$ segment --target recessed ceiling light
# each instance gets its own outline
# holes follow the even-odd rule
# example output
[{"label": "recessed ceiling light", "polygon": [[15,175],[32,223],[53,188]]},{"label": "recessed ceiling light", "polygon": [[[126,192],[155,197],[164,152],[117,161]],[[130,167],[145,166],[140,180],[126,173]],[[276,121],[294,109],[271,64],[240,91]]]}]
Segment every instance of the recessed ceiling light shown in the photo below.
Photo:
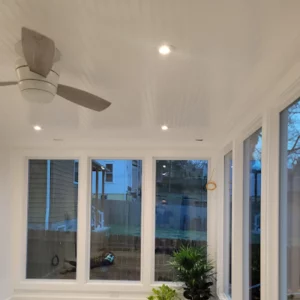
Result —
[{"label": "recessed ceiling light", "polygon": [[161,128],[163,131],[167,131],[168,130],[168,126],[166,125],[162,125]]},{"label": "recessed ceiling light", "polygon": [[41,131],[42,129],[43,128],[39,125],[34,125],[33,128],[35,131]]},{"label": "recessed ceiling light", "polygon": [[169,45],[163,44],[165,45],[161,45],[158,50],[161,55],[166,55],[170,54],[171,50],[171,47]]}]

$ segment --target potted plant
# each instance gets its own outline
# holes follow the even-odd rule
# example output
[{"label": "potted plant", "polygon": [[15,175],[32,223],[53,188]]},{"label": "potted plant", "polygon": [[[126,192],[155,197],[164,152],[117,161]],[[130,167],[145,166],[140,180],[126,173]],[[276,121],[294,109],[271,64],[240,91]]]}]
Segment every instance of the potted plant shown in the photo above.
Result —
[{"label": "potted plant", "polygon": [[207,300],[214,296],[213,295],[211,290],[215,277],[214,266],[212,261],[208,259],[207,252],[207,248],[203,246],[201,247],[182,246],[179,251],[175,252],[170,260],[170,264],[174,269],[176,274],[177,280],[183,282],[184,284],[183,288],[184,290],[183,296],[187,299],[192,300]]},{"label": "potted plant", "polygon": [[174,300],[179,299],[177,292],[175,290],[164,284],[162,286],[157,289],[153,288],[152,291],[153,295],[150,296],[146,299],[151,300]]}]

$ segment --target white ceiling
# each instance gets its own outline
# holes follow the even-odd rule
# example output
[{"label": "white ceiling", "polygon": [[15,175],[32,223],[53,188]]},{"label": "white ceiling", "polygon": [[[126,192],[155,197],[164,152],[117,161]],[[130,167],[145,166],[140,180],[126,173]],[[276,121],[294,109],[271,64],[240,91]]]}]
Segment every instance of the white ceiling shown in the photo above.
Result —
[{"label": "white ceiling", "polygon": [[[81,146],[121,144],[140,146],[213,146],[220,142],[237,123],[240,117],[255,104],[255,99],[279,79],[299,54],[300,15],[300,0],[256,0],[252,1],[182,0],[25,0],[2,0],[0,6],[0,81],[15,80],[14,65],[16,57],[14,45],[20,38],[21,27],[25,26],[38,31],[54,39],[62,54],[60,82],[87,90],[112,102],[112,106],[105,111],[97,113],[81,108],[58,97],[50,105],[32,105],[22,99],[17,87],[5,87],[0,89],[0,135],[3,141],[17,145],[49,145],[54,143],[53,138],[64,139],[64,144]],[[168,57],[160,57],[156,48],[165,41],[176,48]],[[32,131],[32,125],[36,123],[42,124],[44,130],[39,133]],[[163,124],[169,124],[169,132],[162,132],[159,127]],[[194,142],[195,138],[204,138],[204,143]]]}]

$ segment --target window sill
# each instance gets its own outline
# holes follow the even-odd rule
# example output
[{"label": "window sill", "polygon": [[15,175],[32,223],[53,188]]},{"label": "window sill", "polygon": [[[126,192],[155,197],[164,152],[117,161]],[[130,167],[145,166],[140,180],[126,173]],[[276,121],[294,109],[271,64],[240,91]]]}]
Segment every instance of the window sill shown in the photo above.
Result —
[{"label": "window sill", "polygon": [[14,290],[19,293],[43,292],[44,291],[56,293],[61,292],[65,293],[76,292],[85,292],[89,293],[94,292],[98,293],[105,292],[105,293],[112,292],[136,292],[149,291],[150,287],[148,288],[139,281],[131,281],[133,282],[125,281],[90,281],[83,283],[81,283],[76,280],[42,280],[28,279],[28,280],[21,281],[19,285],[15,286]]},{"label": "window sill", "polygon": [[90,292],[80,291],[80,292],[73,290],[69,292],[57,292],[46,290],[38,292],[15,292],[8,300],[27,300],[31,299],[36,300],[68,300],[72,299],[81,300],[116,300],[114,299],[123,300],[145,300],[150,295],[150,291],[138,292],[111,291],[107,292]]},{"label": "window sill", "polygon": [[221,300],[231,300],[231,297],[228,295],[224,293],[220,293],[219,295],[218,293],[218,299]]}]

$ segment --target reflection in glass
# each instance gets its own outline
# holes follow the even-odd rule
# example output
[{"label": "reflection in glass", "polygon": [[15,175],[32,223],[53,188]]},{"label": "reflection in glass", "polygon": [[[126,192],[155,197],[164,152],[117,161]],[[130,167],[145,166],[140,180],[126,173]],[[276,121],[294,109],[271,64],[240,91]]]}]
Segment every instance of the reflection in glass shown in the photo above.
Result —
[{"label": "reflection in glass", "polygon": [[90,280],[132,280],[136,281],[140,280],[141,233],[141,192],[142,162],[139,160],[92,160],[91,171],[91,233],[90,256]]},{"label": "reflection in glass", "polygon": [[155,253],[155,281],[171,281],[175,279],[174,274],[168,266],[168,262],[173,252],[180,248],[181,245],[188,244],[198,246],[207,244],[207,192],[205,187],[207,180],[207,170],[208,166],[207,161],[193,160],[158,160],[156,163],[156,210]]},{"label": "reflection in glass", "polygon": [[285,256],[283,265],[285,266],[286,270],[282,270],[281,274],[288,277],[283,279],[287,281],[287,292],[289,299],[298,298],[300,289],[300,211],[300,102],[299,100],[293,104],[281,113],[281,187],[281,214],[286,214],[281,216],[286,222],[286,231],[282,232],[282,241],[286,248],[282,250]]},{"label": "reflection in glass", "polygon": [[244,192],[245,190],[245,199],[249,204],[249,228],[250,232],[249,249],[249,286],[250,300],[256,300],[260,299],[260,245],[261,241],[260,238],[261,234],[260,229],[261,199],[261,160],[262,138],[262,130],[260,129],[246,139],[244,143],[245,172]]},{"label": "reflection in glass", "polygon": [[224,165],[225,163],[224,171],[225,169],[224,179],[225,177],[224,193],[225,191],[224,199],[225,197],[226,223],[227,229],[228,242],[227,246],[228,248],[228,252],[226,251],[228,257],[226,257],[226,261],[228,261],[228,265],[226,267],[225,272],[227,273],[226,276],[228,278],[228,282],[226,284],[225,289],[226,295],[227,293],[230,297],[231,296],[232,284],[232,170],[233,166],[232,161],[232,152],[230,152],[225,156]]},{"label": "reflection in glass", "polygon": [[76,269],[65,261],[72,260],[76,261],[77,243],[76,235],[77,233],[77,215],[78,193],[78,176],[75,175],[78,170],[78,162],[73,160],[29,160],[28,205],[27,259],[26,278],[45,279],[76,279]]}]

